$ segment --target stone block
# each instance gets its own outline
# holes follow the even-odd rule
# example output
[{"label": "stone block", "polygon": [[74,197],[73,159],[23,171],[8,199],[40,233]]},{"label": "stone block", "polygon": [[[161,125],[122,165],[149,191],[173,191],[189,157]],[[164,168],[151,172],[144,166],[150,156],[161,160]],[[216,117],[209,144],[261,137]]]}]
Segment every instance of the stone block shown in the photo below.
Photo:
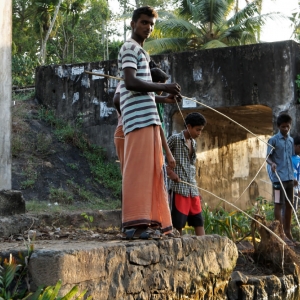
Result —
[{"label": "stone block", "polygon": [[9,190],[5,191],[0,191],[0,215],[3,216],[7,216],[17,214],[21,214],[25,213],[25,201],[21,192],[20,191],[12,190]]}]

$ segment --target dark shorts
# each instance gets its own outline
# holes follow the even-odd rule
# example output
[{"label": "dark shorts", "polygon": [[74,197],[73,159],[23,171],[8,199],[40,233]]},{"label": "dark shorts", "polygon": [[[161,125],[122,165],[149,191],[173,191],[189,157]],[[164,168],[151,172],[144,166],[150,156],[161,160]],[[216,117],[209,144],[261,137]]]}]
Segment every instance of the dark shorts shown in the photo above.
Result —
[{"label": "dark shorts", "polygon": [[[285,194],[280,183],[278,182],[274,182],[273,184],[274,200],[274,204],[285,204],[286,198]],[[289,200],[293,205],[294,191],[294,184],[293,180],[289,180],[291,181],[283,181],[282,184]]]},{"label": "dark shorts", "polygon": [[184,228],[187,222],[189,226],[198,227],[203,227],[204,224],[202,214],[202,210],[201,205],[200,196],[191,197],[193,196],[186,197],[176,193],[173,193],[172,206],[172,222],[174,227],[178,229]]}]

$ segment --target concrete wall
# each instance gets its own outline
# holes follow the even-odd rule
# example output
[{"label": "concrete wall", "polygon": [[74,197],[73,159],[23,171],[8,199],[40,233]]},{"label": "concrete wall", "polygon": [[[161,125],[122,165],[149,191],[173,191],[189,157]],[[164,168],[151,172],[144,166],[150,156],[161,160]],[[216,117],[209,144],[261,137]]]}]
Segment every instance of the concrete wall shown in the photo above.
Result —
[{"label": "concrete wall", "polygon": [[11,116],[11,88],[12,84],[11,67],[11,56],[12,34],[12,0],[1,1],[0,6],[0,30],[1,34],[0,45],[0,121],[0,190],[11,190]]},{"label": "concrete wall", "polygon": [[[283,111],[290,113],[294,120],[292,134],[296,133],[300,125],[299,108],[295,83],[296,74],[300,73],[299,58],[299,45],[292,41],[215,49],[193,52],[154,56],[153,60],[171,77],[169,81],[176,81],[182,86],[182,95],[192,98],[219,111],[245,127],[265,141],[276,131],[276,117]],[[243,208],[252,206],[259,195],[271,200],[271,187],[263,164],[266,153],[266,144],[247,131],[216,112],[194,102],[184,101],[180,107],[185,117],[190,111],[198,111],[204,114],[208,121],[205,131],[198,141],[197,165],[198,169],[197,179],[199,186],[210,191],[216,195]],[[117,75],[116,61],[108,61],[76,65],[48,66],[38,68],[36,72],[36,97],[42,103],[56,110],[57,115],[73,122],[78,117],[83,118],[84,130],[93,143],[105,147],[110,158],[115,158],[113,138],[117,117],[112,101],[116,80],[109,80],[85,74],[83,70],[104,72],[106,74]],[[167,105],[165,109],[165,121],[168,134],[180,131],[183,127],[183,121],[176,105]],[[219,205],[230,210],[231,206],[212,195],[202,192],[203,201],[213,208]],[[262,166],[261,173],[257,173]]]}]

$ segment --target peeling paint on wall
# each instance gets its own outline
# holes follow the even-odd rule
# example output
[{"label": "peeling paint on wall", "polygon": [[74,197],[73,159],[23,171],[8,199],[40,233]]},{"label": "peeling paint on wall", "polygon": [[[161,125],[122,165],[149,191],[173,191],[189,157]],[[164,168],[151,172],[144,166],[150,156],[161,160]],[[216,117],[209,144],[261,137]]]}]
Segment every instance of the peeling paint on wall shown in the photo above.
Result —
[{"label": "peeling paint on wall", "polygon": [[105,102],[100,102],[100,117],[107,117],[111,114],[112,114],[113,111],[115,111],[115,108],[111,108],[107,107],[107,103]]},{"label": "peeling paint on wall", "polygon": [[85,74],[82,78],[81,83],[81,85],[87,88],[90,88],[90,80],[88,76],[86,75]]},{"label": "peeling paint on wall", "polygon": [[[93,69],[92,72],[94,73],[101,74],[105,74],[104,72],[104,68],[100,69]],[[101,79],[102,81],[105,77],[94,75],[92,75],[92,80],[96,80]]]},{"label": "peeling paint on wall", "polygon": [[[196,107],[196,102],[193,101],[183,97],[182,100],[182,107],[185,108],[192,108]],[[196,98],[194,97],[192,98],[190,98],[196,100]]]},{"label": "peeling paint on wall", "polygon": [[79,92],[75,92],[77,93],[74,93],[73,97],[73,101],[72,104],[73,104],[79,100]]},{"label": "peeling paint on wall", "polygon": [[68,71],[61,66],[60,66],[56,68],[55,69],[55,74],[61,78],[69,76],[68,75]]},{"label": "peeling paint on wall", "polygon": [[79,75],[83,73],[84,71],[84,66],[79,66],[75,67],[72,67],[71,71],[71,75]]},{"label": "peeling paint on wall", "polygon": [[92,101],[93,104],[98,105],[99,105],[99,101],[95,96]]},{"label": "peeling paint on wall", "polygon": [[196,81],[201,81],[202,79],[202,68],[198,68],[200,69],[193,69],[193,80]]}]

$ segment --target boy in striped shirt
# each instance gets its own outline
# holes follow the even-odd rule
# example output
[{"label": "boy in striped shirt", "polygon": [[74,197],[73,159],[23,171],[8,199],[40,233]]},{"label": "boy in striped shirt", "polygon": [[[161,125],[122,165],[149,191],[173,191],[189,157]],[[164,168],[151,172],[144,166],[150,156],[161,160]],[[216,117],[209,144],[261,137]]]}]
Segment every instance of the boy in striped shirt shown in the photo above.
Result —
[{"label": "boy in striped shirt", "polygon": [[[153,30],[158,14],[153,8],[147,6],[136,9],[133,14],[131,23],[132,33],[131,38],[124,43],[120,50],[118,57],[118,67],[120,75],[124,80],[120,84],[120,105],[123,122],[123,128],[125,136],[122,193],[122,226],[127,239],[140,238],[144,239],[160,237],[161,233],[168,234],[172,232],[172,225],[168,202],[167,192],[164,186],[163,175],[163,161],[162,144],[160,136],[160,129],[161,123],[157,111],[155,101],[166,103],[175,103],[175,97],[180,98],[180,87],[177,83],[165,84],[152,82],[149,64],[150,58],[143,48],[144,41],[148,38]],[[170,94],[166,96],[154,96],[159,90]]]}]

